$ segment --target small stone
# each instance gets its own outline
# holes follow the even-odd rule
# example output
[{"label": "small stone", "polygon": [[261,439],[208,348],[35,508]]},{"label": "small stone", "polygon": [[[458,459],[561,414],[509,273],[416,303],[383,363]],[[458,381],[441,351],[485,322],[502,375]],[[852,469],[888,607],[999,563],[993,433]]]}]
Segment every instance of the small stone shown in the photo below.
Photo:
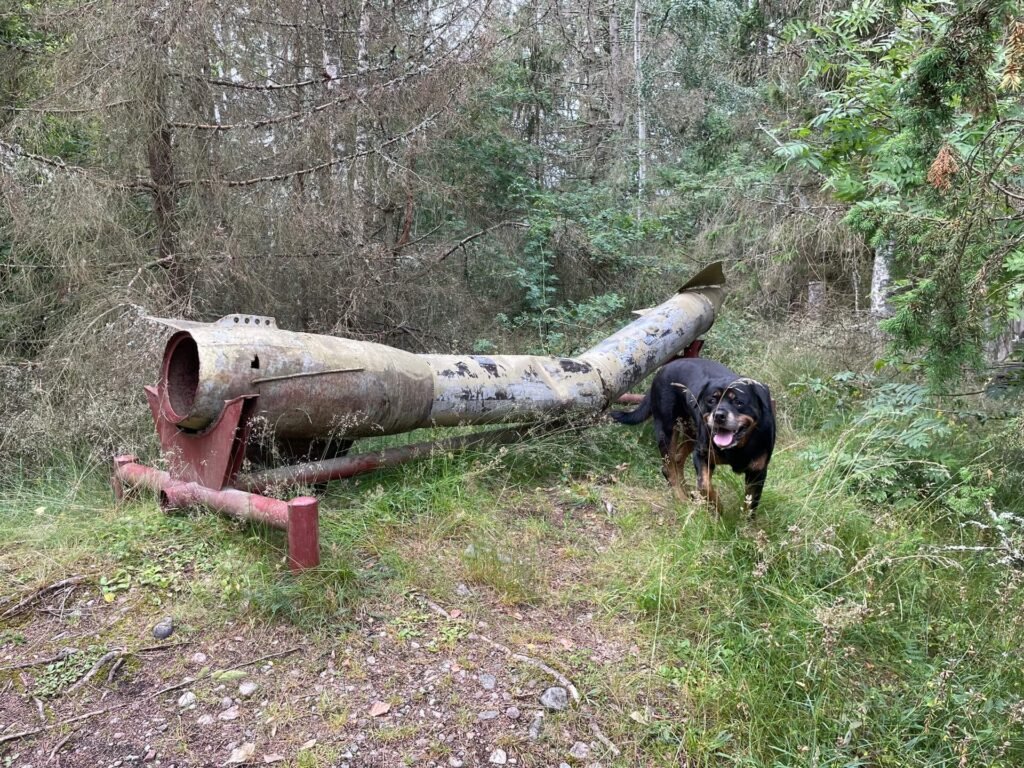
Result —
[{"label": "small stone", "polygon": [[215,719],[213,715],[205,714],[200,716],[197,720],[197,724],[204,727],[207,727],[215,723]]},{"label": "small stone", "polygon": [[255,744],[251,742],[246,743],[232,750],[231,754],[227,759],[226,764],[242,764],[250,761],[255,753]]},{"label": "small stone", "polygon": [[472,591],[467,585],[463,583],[459,583],[456,587],[455,591],[458,596],[464,598],[472,596]]},{"label": "small stone", "polygon": [[250,681],[245,681],[239,685],[239,693],[244,698],[249,698],[259,689],[259,685],[257,683]]},{"label": "small stone", "polygon": [[555,686],[545,690],[540,699],[541,704],[551,711],[562,711],[568,708],[568,694],[565,688]]},{"label": "small stone", "polygon": [[504,714],[511,720],[518,720],[521,714],[519,709],[514,706],[507,708]]},{"label": "small stone", "polygon": [[195,694],[191,691],[187,691],[179,697],[177,704],[179,708],[183,709],[191,707],[196,704],[197,698]]},{"label": "small stone", "polygon": [[577,741],[570,750],[569,755],[577,760],[585,760],[589,757],[590,751],[590,747],[585,743],[581,741]]},{"label": "small stone", "polygon": [[452,768],[463,768],[464,764],[464,761],[453,756],[448,759],[448,765]]},{"label": "small stone", "polygon": [[205,664],[209,658],[204,653],[200,652],[195,652],[190,658],[190,662],[195,665],[199,666]]},{"label": "small stone", "polygon": [[543,724],[543,712],[537,712],[532,720],[528,730],[528,736],[530,740],[536,741],[539,737],[541,728]]},{"label": "small stone", "polygon": [[495,710],[486,710],[478,713],[478,720],[491,720],[497,718],[499,714],[499,712]]},{"label": "small stone", "polygon": [[163,617],[153,628],[152,633],[155,638],[162,640],[170,637],[174,630],[173,617]]},{"label": "small stone", "polygon": [[237,719],[240,714],[238,706],[233,706],[219,713],[218,718],[223,721],[231,721]]},{"label": "small stone", "polygon": [[496,679],[494,675],[487,673],[483,673],[478,678],[481,685],[485,690],[494,690],[496,686]]},{"label": "small stone", "polygon": [[151,749],[146,754],[143,758],[144,762],[149,762],[153,760],[156,756],[156,751]]},{"label": "small stone", "polygon": [[222,710],[226,710],[230,708],[234,705],[234,700],[230,697],[222,697],[220,704]]},{"label": "small stone", "polygon": [[571,767],[568,763],[562,762],[561,761],[558,768],[571,768]]},{"label": "small stone", "polygon": [[498,748],[492,752],[489,758],[489,763],[497,765],[505,765],[508,761],[506,752],[502,749]]}]

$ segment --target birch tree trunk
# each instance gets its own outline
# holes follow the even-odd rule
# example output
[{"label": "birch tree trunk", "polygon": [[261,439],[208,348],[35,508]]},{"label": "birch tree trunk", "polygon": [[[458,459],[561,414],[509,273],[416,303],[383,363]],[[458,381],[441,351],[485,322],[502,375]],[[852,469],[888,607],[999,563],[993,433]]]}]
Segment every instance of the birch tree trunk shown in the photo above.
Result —
[{"label": "birch tree trunk", "polygon": [[893,254],[893,242],[886,242],[876,248],[874,257],[870,296],[870,314],[879,321],[889,317],[893,314],[889,301],[891,278],[891,265]]}]

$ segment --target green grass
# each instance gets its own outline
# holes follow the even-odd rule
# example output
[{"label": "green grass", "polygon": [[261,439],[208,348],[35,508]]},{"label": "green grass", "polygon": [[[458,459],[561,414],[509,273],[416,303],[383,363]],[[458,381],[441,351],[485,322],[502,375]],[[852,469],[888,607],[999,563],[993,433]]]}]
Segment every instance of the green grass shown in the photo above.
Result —
[{"label": "green grass", "polygon": [[[953,416],[947,431],[914,444],[899,441],[937,414],[930,400],[914,412],[898,404],[871,412],[880,384],[869,376],[851,385],[826,358],[776,352],[771,361],[748,362],[772,384],[784,425],[758,519],[750,524],[740,515],[741,479],[723,471],[715,477],[730,512],[713,521],[702,508],[672,502],[658,468],[649,430],[604,425],[503,449],[444,455],[329,487],[321,505],[323,565],[296,577],[285,570],[282,532],[206,514],[166,516],[146,497],[115,508],[105,483],[105,468],[67,463],[44,478],[8,480],[0,492],[0,568],[14,577],[0,598],[72,572],[88,572],[114,597],[134,589],[157,609],[165,603],[186,606],[193,624],[247,614],[290,623],[308,631],[343,629],[359,604],[383,604],[413,589],[449,601],[460,581],[475,591],[459,603],[471,611],[529,608],[555,616],[591,612],[604,633],[638,650],[621,664],[599,665],[582,649],[563,656],[611,737],[625,749],[619,765],[698,766],[1006,766],[1024,764],[1024,667],[1019,663],[1024,611],[1021,564],[999,563],[1002,543],[1022,547],[1023,527],[999,513],[1024,508],[1018,422]],[[422,636],[425,619],[405,602],[386,618],[389,632],[450,650],[465,640],[464,634]],[[530,627],[527,621],[515,629],[524,644],[552,639],[551,626]],[[18,628],[0,627],[4,644],[15,644]]]}]

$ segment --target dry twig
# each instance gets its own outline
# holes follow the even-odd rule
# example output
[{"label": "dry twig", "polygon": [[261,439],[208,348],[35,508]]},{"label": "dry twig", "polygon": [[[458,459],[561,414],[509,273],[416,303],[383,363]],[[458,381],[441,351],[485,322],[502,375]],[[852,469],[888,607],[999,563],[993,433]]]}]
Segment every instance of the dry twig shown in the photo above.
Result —
[{"label": "dry twig", "polygon": [[[543,671],[554,679],[567,690],[577,706],[582,706],[582,698],[578,690],[570,680],[564,675],[538,659],[520,653],[516,653],[506,646],[478,633],[470,633],[469,638],[481,641],[495,649],[501,651],[514,660],[527,664]],[[621,756],[621,751],[601,730],[594,720],[590,718],[589,723],[592,734],[615,756]],[[423,596],[417,595],[431,610],[449,621],[454,621],[449,613],[443,607]]]},{"label": "dry twig", "polygon": [[50,593],[65,587],[79,584],[91,577],[83,575],[68,578],[37,589],[17,603],[4,611],[0,616],[0,620],[7,619],[16,615],[33,603]]},{"label": "dry twig", "polygon": [[126,653],[126,649],[120,648],[109,651],[100,657],[84,675],[67,689],[64,693],[68,694],[76,690],[87,682],[98,673],[102,667],[114,660],[123,657]]},{"label": "dry twig", "polygon": [[[55,723],[36,728],[0,736],[0,745],[55,729],[129,706],[137,702],[137,698],[95,710]],[[144,699],[151,699],[187,686],[213,676],[211,671],[199,677],[189,677],[178,683],[163,688],[144,696]],[[266,655],[219,671],[226,672],[251,666],[267,660],[293,654],[301,649],[298,645],[283,651]]]},{"label": "dry twig", "polygon": [[59,751],[72,737],[76,735],[79,729],[73,729],[52,748],[49,754],[49,761],[53,761]]}]

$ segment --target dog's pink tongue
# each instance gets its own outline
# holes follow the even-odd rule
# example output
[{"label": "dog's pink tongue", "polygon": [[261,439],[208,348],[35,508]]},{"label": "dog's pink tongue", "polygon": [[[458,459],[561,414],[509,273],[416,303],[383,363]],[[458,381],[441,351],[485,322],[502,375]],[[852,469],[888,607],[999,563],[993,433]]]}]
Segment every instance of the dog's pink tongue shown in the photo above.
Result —
[{"label": "dog's pink tongue", "polygon": [[713,440],[716,445],[723,448],[729,446],[733,440],[733,433],[726,431],[715,432],[713,436]]}]

